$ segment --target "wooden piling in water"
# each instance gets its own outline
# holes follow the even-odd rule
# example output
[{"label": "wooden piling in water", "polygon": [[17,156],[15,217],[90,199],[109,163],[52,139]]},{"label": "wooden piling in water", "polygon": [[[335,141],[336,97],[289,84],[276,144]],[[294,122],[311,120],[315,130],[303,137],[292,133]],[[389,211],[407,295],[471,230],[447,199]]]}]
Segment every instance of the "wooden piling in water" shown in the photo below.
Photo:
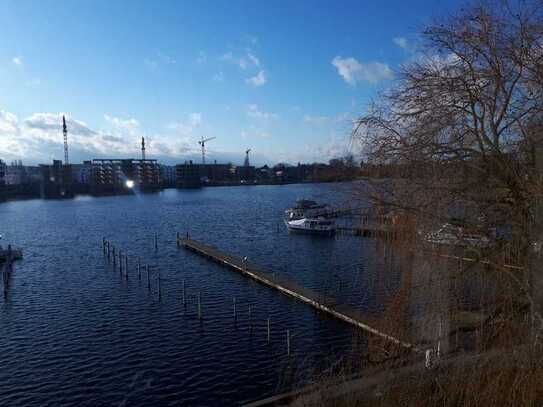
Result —
[{"label": "wooden piling in water", "polygon": [[201,292],[198,292],[198,318],[201,319],[202,319],[202,315],[201,302]]},{"label": "wooden piling in water", "polygon": [[287,355],[290,356],[290,330],[287,330]]},{"label": "wooden piling in water", "polygon": [[159,269],[157,274],[158,284],[158,292],[159,300],[160,302],[162,298],[161,289],[161,284],[160,271]]},{"label": "wooden piling in water", "polygon": [[125,277],[128,282],[129,267],[128,266],[128,255],[125,255]]},{"label": "wooden piling in water", "polygon": [[180,246],[180,234],[181,233],[177,232],[176,237],[176,243],[178,249]]},{"label": "wooden piling in water", "polygon": [[155,251],[159,250],[158,249],[158,235],[155,233],[154,243],[155,247]]},{"label": "wooden piling in water", "polygon": [[112,247],[112,252],[113,266],[115,269],[116,265],[116,250],[114,244]]}]

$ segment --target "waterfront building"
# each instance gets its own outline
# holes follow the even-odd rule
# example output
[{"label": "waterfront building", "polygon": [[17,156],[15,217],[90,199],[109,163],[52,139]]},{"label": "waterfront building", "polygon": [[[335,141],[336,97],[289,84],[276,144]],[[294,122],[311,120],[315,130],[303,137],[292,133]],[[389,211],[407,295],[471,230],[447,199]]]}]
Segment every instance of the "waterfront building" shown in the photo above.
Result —
[{"label": "waterfront building", "polygon": [[6,166],[5,177],[5,181],[6,185],[19,185],[25,183],[26,173],[25,168],[20,160],[18,161],[14,161],[8,166]]},{"label": "waterfront building", "polygon": [[167,187],[174,187],[176,184],[177,175],[176,172],[177,171],[176,166],[164,165],[160,165],[160,174],[162,185],[162,186]]},{"label": "waterfront building", "polygon": [[237,168],[237,176],[239,179],[241,183],[254,183],[256,180],[256,170],[254,166],[240,166],[238,167]]},{"label": "waterfront building", "polygon": [[157,190],[161,187],[160,167],[156,159],[94,159],[92,162],[91,185],[91,191],[96,194],[119,193],[128,193],[135,188],[135,189],[148,191],[153,190]]},{"label": "waterfront building", "polygon": [[6,184],[5,176],[6,174],[6,165],[4,161],[0,159],[0,187],[5,186]]},{"label": "waterfront building", "polygon": [[38,166],[24,166],[25,172],[25,183],[30,184],[36,184],[41,183],[42,179],[42,172],[40,167]]},{"label": "waterfront building", "polygon": [[72,164],[72,175],[74,183],[82,185],[90,185],[92,176],[92,161],[85,161],[81,164]]},{"label": "waterfront building", "polygon": [[237,181],[237,175],[236,166],[230,163],[226,164],[218,164],[216,161],[212,164],[197,164],[200,168],[200,177],[204,183],[213,184],[222,184],[231,183]]},{"label": "waterfront building", "polygon": [[196,165],[191,161],[187,161],[183,164],[179,164],[175,166],[176,172],[176,186],[179,188],[194,188],[201,187],[200,169],[200,165]]},{"label": "waterfront building", "polygon": [[41,174],[41,195],[45,198],[66,198],[73,197],[74,193],[72,187],[73,185],[72,166],[68,164],[63,164],[62,160],[53,160],[53,165],[44,164],[40,164]]}]

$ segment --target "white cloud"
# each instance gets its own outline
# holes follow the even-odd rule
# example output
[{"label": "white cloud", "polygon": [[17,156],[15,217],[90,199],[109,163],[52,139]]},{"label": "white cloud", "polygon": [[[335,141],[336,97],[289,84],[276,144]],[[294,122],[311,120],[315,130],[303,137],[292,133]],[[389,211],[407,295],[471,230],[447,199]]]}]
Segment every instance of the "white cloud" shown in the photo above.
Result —
[{"label": "white cloud", "polygon": [[399,47],[405,50],[410,50],[410,46],[407,39],[404,37],[396,37],[392,39],[394,43],[395,44]]},{"label": "white cloud", "polygon": [[35,113],[24,120],[24,125],[27,130],[40,132],[41,135],[47,138],[53,133],[62,131],[62,117],[65,116],[69,134],[79,137],[87,138],[96,134],[96,132],[92,130],[83,122],[72,118],[67,113]]},{"label": "white cloud", "polygon": [[274,113],[264,112],[260,110],[256,104],[251,104],[247,106],[247,115],[252,118],[255,118],[263,120],[271,120],[276,119],[280,116]]},{"label": "white cloud", "polygon": [[260,67],[260,61],[255,55],[248,51],[247,54],[239,56],[234,55],[232,52],[227,52],[220,57],[219,60],[231,63],[238,66],[240,69],[245,70],[251,67]]},{"label": "white cloud", "polygon": [[12,58],[12,63],[16,65],[17,66],[21,67],[23,64],[23,60],[21,56],[16,56]]},{"label": "white cloud", "polygon": [[133,118],[125,119],[110,116],[105,113],[104,119],[115,128],[124,131],[128,132],[133,133],[139,128],[140,124],[137,120]]},{"label": "white cloud", "polygon": [[167,127],[168,129],[173,130],[178,134],[182,136],[191,136],[195,130],[202,126],[203,121],[201,113],[190,113],[185,120],[171,123]]},{"label": "white cloud", "polygon": [[250,61],[257,67],[261,66],[260,65],[260,62],[258,58],[251,53],[249,52],[247,55]]},{"label": "white cloud", "polygon": [[304,123],[315,125],[323,125],[331,121],[330,117],[326,116],[317,116],[305,115],[303,118]]},{"label": "white cloud", "polygon": [[331,62],[337,69],[339,75],[350,85],[355,86],[360,81],[364,81],[373,84],[375,84],[383,80],[392,79],[394,74],[387,64],[376,62],[362,63],[351,57],[347,58],[343,58],[337,55]]},{"label": "white cloud", "polygon": [[202,123],[202,118],[201,113],[192,113],[190,114],[189,115],[189,123],[190,123],[192,127],[200,127]]},{"label": "white cloud", "polygon": [[144,65],[149,71],[153,72],[157,71],[159,67],[163,66],[176,64],[178,62],[174,58],[158,50],[155,57],[149,58],[144,59]]},{"label": "white cloud", "polygon": [[349,124],[352,122],[351,113],[340,113],[334,116],[330,116],[320,115],[322,116],[305,115],[303,118],[303,122],[310,125],[319,126],[333,126]]},{"label": "white cloud", "polygon": [[271,135],[267,132],[260,130],[256,129],[252,129],[248,131],[243,130],[240,134],[243,139],[267,139],[271,138]]},{"label": "white cloud", "polygon": [[[6,161],[21,159],[27,164],[47,163],[54,159],[63,159],[62,114],[66,116],[68,131],[70,161],[76,163],[91,159],[108,157],[131,158],[140,157],[141,137],[145,135],[148,157],[157,158],[166,163],[173,164],[189,160],[199,160],[200,149],[197,143],[204,122],[200,113],[192,113],[185,116],[181,121],[173,123],[158,133],[147,134],[143,132],[138,120],[129,118],[118,118],[108,115],[110,120],[105,119],[109,128],[98,130],[91,129],[83,122],[65,113],[36,113],[23,120],[19,120],[15,114],[0,110],[0,158]],[[239,151],[233,152],[209,150],[210,156],[221,162],[236,161],[243,162],[244,155]],[[269,137],[268,132],[249,129],[248,136],[253,137]],[[136,129],[132,132],[126,131],[126,127]]]},{"label": "white cloud", "polygon": [[[103,138],[104,134],[92,130],[82,121],[75,119],[64,113],[35,113],[20,122],[14,114],[4,111],[0,113],[0,157],[8,159],[22,159],[35,162],[48,162],[53,158],[63,158],[62,115],[66,116],[70,153],[70,157],[83,158],[83,152],[86,159],[98,155],[120,150],[115,148]],[[117,143],[117,147],[123,145]]]},{"label": "white cloud", "polygon": [[262,86],[267,83],[267,78],[266,74],[264,70],[260,70],[257,75],[254,76],[246,79],[246,83],[256,87]]},{"label": "white cloud", "polygon": [[221,71],[220,71],[213,76],[213,80],[217,82],[221,82],[225,80],[224,79],[225,77],[223,72]]},{"label": "white cloud", "polygon": [[196,61],[198,64],[202,64],[206,62],[207,60],[207,56],[205,52],[203,51],[199,51],[198,57],[197,57]]},{"label": "white cloud", "polygon": [[231,53],[233,52],[228,52],[226,53],[220,57],[220,60],[223,61],[229,62],[238,66],[243,70],[247,69],[248,64],[247,61],[244,57],[236,57]]},{"label": "white cloud", "polygon": [[158,62],[149,59],[145,59],[144,62],[145,67],[149,70],[153,72],[157,70],[158,66]]},{"label": "white cloud", "polygon": [[159,51],[157,54],[158,60],[163,64],[169,65],[170,64],[176,64],[177,61],[172,57],[164,53]]}]

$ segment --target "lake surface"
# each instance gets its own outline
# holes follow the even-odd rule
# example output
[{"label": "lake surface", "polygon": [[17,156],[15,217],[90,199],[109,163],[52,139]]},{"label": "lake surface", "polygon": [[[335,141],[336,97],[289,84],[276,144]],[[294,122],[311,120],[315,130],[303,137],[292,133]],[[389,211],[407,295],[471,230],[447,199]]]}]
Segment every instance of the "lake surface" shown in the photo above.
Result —
[{"label": "lake surface", "polygon": [[[157,194],[98,198],[84,197],[62,201],[25,201],[0,204],[0,231],[4,241],[24,248],[24,260],[16,264],[0,307],[0,406],[65,406],[233,405],[271,395],[284,389],[284,383],[294,376],[302,382],[309,379],[315,367],[324,368],[334,360],[350,353],[355,332],[350,326],[315,312],[312,308],[175,246],[176,232],[181,232],[235,254],[248,257],[250,261],[306,286],[338,297],[354,306],[374,312],[379,310],[381,300],[372,288],[373,240],[350,236],[323,238],[288,234],[281,220],[284,210],[300,198],[314,198],[324,203],[346,198],[339,192],[348,185],[304,185],[206,188],[199,190],[166,190]],[[130,256],[128,282],[105,261],[100,247],[104,236]],[[161,270],[162,300],[158,301],[156,272],[152,273],[150,291],[144,274],[139,282],[135,268],[137,255],[146,263]],[[291,357],[286,356],[286,329],[292,334]],[[201,291],[203,320],[197,318],[197,293]],[[187,305],[183,306],[181,298],[183,279],[186,283]],[[267,343],[267,318],[271,319],[271,343]],[[158,234],[158,252],[154,248],[154,233]],[[236,301],[237,319],[233,315],[233,297]]]}]

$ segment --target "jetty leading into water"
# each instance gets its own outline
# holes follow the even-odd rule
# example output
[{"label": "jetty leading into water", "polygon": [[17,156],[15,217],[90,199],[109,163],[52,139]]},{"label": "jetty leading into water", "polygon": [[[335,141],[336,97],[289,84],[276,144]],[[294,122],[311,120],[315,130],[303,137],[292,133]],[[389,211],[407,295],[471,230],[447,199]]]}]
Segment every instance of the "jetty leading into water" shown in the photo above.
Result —
[{"label": "jetty leading into water", "polygon": [[361,312],[345,305],[341,305],[310,289],[302,287],[287,279],[276,277],[274,273],[265,270],[249,262],[244,258],[228,254],[210,245],[200,242],[188,237],[181,237],[178,233],[177,240],[177,246],[182,247],[243,275],[307,304],[320,311],[400,346],[406,349],[421,352],[415,345],[394,337],[371,326],[367,320]]}]

